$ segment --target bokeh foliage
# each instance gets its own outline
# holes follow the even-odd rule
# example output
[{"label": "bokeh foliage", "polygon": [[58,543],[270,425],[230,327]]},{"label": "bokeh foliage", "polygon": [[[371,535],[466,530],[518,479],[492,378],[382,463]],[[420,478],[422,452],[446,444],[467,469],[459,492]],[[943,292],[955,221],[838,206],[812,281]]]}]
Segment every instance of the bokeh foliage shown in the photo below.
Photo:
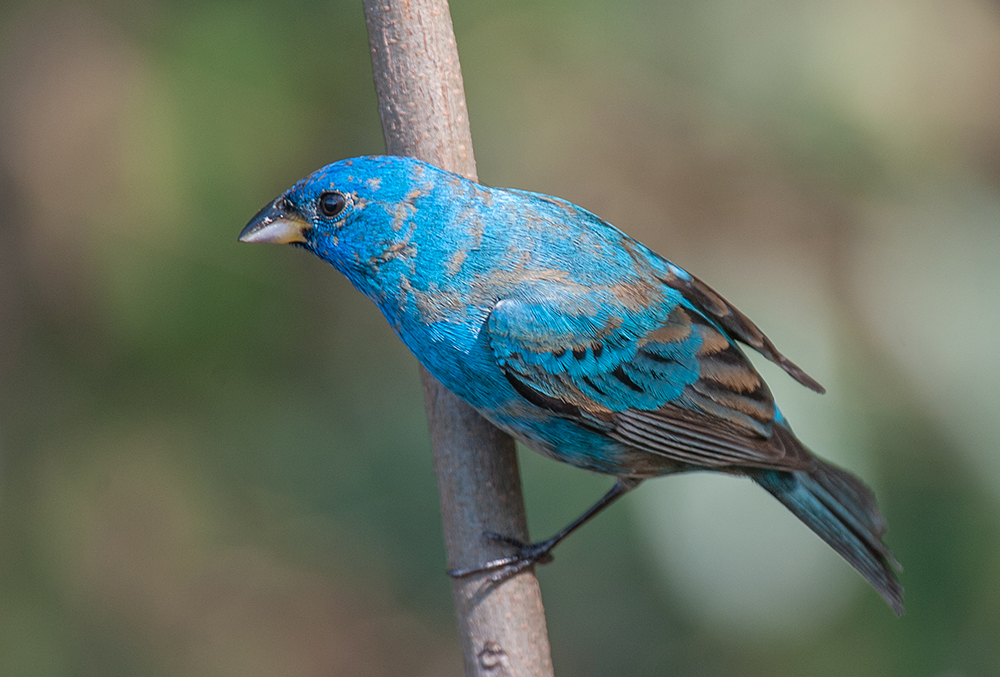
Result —
[{"label": "bokeh foliage", "polygon": [[[322,163],[383,150],[360,2],[91,2],[56,4],[10,0],[0,18],[0,560],[0,675],[458,675],[460,666],[416,364],[373,308],[328,267],[299,251],[236,245],[238,230],[260,205]],[[541,574],[557,671],[575,675],[988,675],[1000,672],[1000,422],[1000,312],[1000,116],[1000,10],[987,0],[763,1],[716,0],[488,2],[452,3],[482,181],[557,194],[586,206],[707,280],[762,324],[779,346],[831,388],[825,401],[780,384],[781,375],[766,371],[787,414],[815,450],[860,472],[876,486],[891,527],[888,540],[905,566],[908,613],[900,620],[766,496],[746,498],[730,484],[671,478],[649,484],[567,542]],[[533,535],[544,537],[605,490],[609,482],[525,453],[521,460]]]}]

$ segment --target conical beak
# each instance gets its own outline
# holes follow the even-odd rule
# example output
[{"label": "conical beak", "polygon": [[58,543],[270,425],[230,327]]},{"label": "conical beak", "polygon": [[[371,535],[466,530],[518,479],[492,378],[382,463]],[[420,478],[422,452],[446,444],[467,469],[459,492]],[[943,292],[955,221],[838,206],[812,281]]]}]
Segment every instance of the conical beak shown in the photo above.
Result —
[{"label": "conical beak", "polygon": [[311,228],[311,224],[300,216],[294,213],[281,197],[260,210],[250,221],[239,235],[239,242],[283,244],[306,242],[305,231]]}]

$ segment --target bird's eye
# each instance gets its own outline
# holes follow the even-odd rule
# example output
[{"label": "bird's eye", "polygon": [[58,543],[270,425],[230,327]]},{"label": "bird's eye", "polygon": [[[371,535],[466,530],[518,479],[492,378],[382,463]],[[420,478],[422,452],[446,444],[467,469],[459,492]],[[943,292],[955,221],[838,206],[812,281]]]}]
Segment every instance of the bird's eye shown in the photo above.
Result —
[{"label": "bird's eye", "polygon": [[327,217],[334,217],[340,214],[346,206],[346,202],[345,198],[341,193],[334,191],[323,192],[319,197],[318,202],[319,209],[322,214]]}]

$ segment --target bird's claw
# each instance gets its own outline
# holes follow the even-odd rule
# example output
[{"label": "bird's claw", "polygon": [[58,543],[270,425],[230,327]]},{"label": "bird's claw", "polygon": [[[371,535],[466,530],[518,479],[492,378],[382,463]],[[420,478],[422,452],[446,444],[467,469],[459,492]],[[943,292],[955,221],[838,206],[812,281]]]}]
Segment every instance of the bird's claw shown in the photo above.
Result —
[{"label": "bird's claw", "polygon": [[446,573],[452,578],[462,578],[482,573],[493,572],[489,578],[489,582],[496,584],[516,575],[532,565],[549,563],[555,559],[551,551],[556,543],[550,541],[528,544],[514,538],[493,532],[487,532],[483,535],[488,540],[508,545],[516,549],[515,554],[489,561],[481,565],[465,568],[450,569]]},{"label": "bird's claw", "polygon": [[513,547],[520,552],[526,548],[527,544],[515,538],[495,532],[486,532],[482,535],[487,540],[498,543],[502,543]]}]

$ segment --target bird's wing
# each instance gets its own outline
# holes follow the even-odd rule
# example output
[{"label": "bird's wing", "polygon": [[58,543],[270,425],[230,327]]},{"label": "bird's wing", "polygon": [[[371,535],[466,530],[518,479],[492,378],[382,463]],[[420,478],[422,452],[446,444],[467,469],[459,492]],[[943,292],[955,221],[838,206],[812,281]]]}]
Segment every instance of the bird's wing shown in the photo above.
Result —
[{"label": "bird's wing", "polygon": [[679,274],[674,274],[673,270],[665,277],[660,278],[664,283],[680,292],[686,300],[712,320],[733,338],[751,347],[779,366],[795,380],[818,393],[825,393],[825,388],[777,350],[774,345],[752,321],[705,283],[687,272],[672,266]]},{"label": "bird's wing", "polygon": [[725,332],[689,304],[682,304],[678,294],[665,295],[662,306],[631,309],[589,290],[571,289],[556,283],[540,283],[524,289],[516,296],[498,301],[487,320],[488,339],[502,371],[515,390],[527,400],[558,415],[571,418],[618,441],[682,463],[700,467],[746,466],[788,469],[800,468],[805,461],[799,446],[783,443],[787,436],[772,435],[776,410],[771,393],[757,372]]},{"label": "bird's wing", "polygon": [[508,191],[565,210],[548,216],[555,221],[566,220],[567,213],[571,215],[568,224],[578,226],[581,221],[589,222],[595,228],[610,229],[618,234],[620,246],[631,256],[633,264],[680,294],[689,305],[708,318],[731,338],[752,348],[771,361],[778,365],[796,381],[818,393],[825,393],[824,387],[778,351],[774,345],[756,324],[704,282],[626,235],[594,214],[564,200],[541,194],[508,189]]}]

